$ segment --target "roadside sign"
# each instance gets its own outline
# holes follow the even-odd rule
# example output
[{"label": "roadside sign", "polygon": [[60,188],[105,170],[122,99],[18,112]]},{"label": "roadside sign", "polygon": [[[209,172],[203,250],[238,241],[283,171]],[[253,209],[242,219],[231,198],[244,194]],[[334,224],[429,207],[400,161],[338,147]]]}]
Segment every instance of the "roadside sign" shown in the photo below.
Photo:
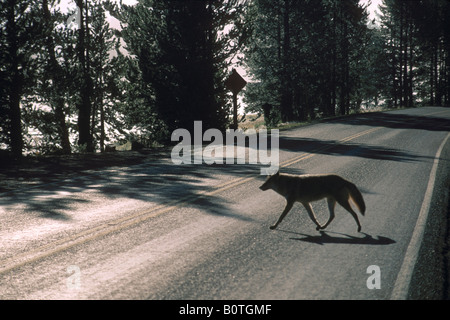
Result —
[{"label": "roadside sign", "polygon": [[238,73],[235,69],[232,69],[232,72],[230,76],[225,80],[225,84],[226,88],[230,90],[233,94],[233,129],[237,130],[238,126],[237,115],[237,94],[244,88],[247,83]]},{"label": "roadside sign", "polygon": [[238,94],[245,86],[247,83],[239,74],[235,69],[232,69],[232,71],[231,75],[227,78],[225,82],[225,86],[234,94]]}]

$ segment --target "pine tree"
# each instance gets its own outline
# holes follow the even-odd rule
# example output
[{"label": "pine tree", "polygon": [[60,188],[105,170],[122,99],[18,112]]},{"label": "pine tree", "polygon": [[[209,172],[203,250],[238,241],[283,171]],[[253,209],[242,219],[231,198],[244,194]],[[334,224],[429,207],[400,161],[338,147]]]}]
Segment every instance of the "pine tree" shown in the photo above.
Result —
[{"label": "pine tree", "polygon": [[382,29],[384,33],[386,47],[390,57],[391,73],[390,80],[392,106],[398,106],[411,107],[418,102],[439,105],[448,105],[449,93],[449,60],[448,29],[449,19],[448,14],[450,6],[448,1],[440,0],[415,1],[397,0],[384,0],[382,9]]},{"label": "pine tree", "polygon": [[[194,120],[203,120],[203,129],[216,128],[224,130],[228,126],[230,111],[224,81],[230,56],[236,51],[229,46],[232,39],[220,36],[226,26],[239,19],[245,4],[240,1],[160,1],[144,0],[132,7],[125,7],[117,16],[124,24],[123,36],[129,52],[136,60],[142,82],[140,85],[149,117],[156,114],[164,123],[168,133],[177,128],[193,129]],[[227,33],[229,37],[238,38],[240,33],[234,30]],[[165,139],[169,138],[170,134],[166,134]],[[239,38],[235,42],[239,44]]]},{"label": "pine tree", "polygon": [[358,108],[360,85],[359,62],[364,55],[368,43],[367,12],[356,0],[337,1],[337,0],[322,1],[256,0],[248,11],[247,20],[253,32],[246,54],[247,62],[251,73],[257,82],[249,85],[247,91],[249,110],[262,111],[273,120],[278,112],[282,121],[303,120],[316,117],[317,114],[334,115],[337,110],[342,114],[349,113],[351,108]]},{"label": "pine tree", "polygon": [[51,106],[54,117],[52,124],[54,123],[59,137],[62,153],[67,154],[71,154],[71,148],[68,127],[66,121],[67,102],[64,94],[67,90],[68,81],[67,74],[62,65],[58,62],[57,45],[61,45],[61,39],[59,34],[55,30],[59,19],[60,23],[61,17],[59,13],[52,14],[51,9],[55,4],[55,1],[42,0],[41,8],[44,20],[44,27],[42,31],[43,45],[45,49],[41,51],[42,56],[41,75],[41,81],[42,85],[38,90],[42,98],[41,102],[46,102]]},{"label": "pine tree", "polygon": [[36,46],[36,40],[39,36],[42,19],[38,12],[38,8],[35,2],[20,0],[2,0],[0,3],[0,25],[1,29],[0,36],[0,80],[2,93],[0,110],[2,117],[1,123],[2,125],[2,139],[9,147],[9,149],[15,158],[21,158],[24,147],[21,108],[21,103],[23,98],[29,91],[32,86],[33,76],[36,66],[33,60],[33,54],[38,50]]},{"label": "pine tree", "polygon": [[91,23],[90,30],[91,35],[90,40],[90,60],[91,76],[93,85],[92,92],[92,98],[91,133],[99,143],[99,147],[102,153],[105,149],[107,114],[112,113],[106,110],[114,107],[117,94],[116,82],[121,80],[121,67],[117,58],[113,57],[114,51],[119,45],[118,40],[115,36],[106,18],[106,11],[102,1],[96,0],[91,2],[90,7],[90,19]]}]

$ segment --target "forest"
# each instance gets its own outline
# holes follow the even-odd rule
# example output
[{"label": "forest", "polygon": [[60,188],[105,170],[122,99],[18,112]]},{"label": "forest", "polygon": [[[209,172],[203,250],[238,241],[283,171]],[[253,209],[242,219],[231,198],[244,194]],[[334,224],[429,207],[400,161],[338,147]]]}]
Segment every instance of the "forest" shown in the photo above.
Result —
[{"label": "forest", "polygon": [[28,155],[65,154],[89,152],[103,152],[116,141],[132,141],[144,146],[167,143],[176,128],[192,130],[194,121],[202,121],[204,130],[215,128],[225,132],[232,122],[232,98],[224,83],[232,67],[238,65],[245,70],[250,80],[242,94],[245,112],[264,116],[266,127],[275,127],[279,124],[361,112],[379,107],[394,108],[414,107],[423,105],[450,106],[450,2],[446,0],[383,0],[379,8],[380,14],[377,19],[369,18],[368,3],[357,0],[139,0],[130,5],[116,0],[71,0],[65,8],[59,0],[0,0],[0,156],[15,159]]}]

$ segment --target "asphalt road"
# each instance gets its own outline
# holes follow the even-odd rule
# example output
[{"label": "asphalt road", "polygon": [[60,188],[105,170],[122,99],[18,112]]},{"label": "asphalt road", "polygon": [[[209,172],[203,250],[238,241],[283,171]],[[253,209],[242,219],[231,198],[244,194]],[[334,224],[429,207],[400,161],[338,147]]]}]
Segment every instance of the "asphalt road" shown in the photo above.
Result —
[{"label": "asphalt road", "polygon": [[[34,186],[0,194],[0,299],[375,299],[408,298],[414,290],[418,299],[428,265],[417,248],[425,235],[432,246],[446,232],[430,235],[429,230],[442,230],[442,226],[429,225],[422,233],[423,218],[427,221],[430,208],[438,212],[447,207],[446,201],[435,201],[436,192],[446,192],[450,143],[443,144],[450,130],[450,108],[429,107],[347,117],[280,132],[280,156],[281,172],[297,174],[310,173],[336,173],[355,183],[363,193],[367,208],[366,216],[360,216],[362,232],[358,233],[354,220],[343,208],[336,206],[336,220],[323,232],[318,232],[301,205],[297,203],[276,231],[269,229],[284,208],[285,200],[273,191],[263,192],[258,188],[264,180],[259,165],[174,165],[169,155],[127,167],[112,167]],[[320,223],[328,219],[326,201],[318,201],[313,206]],[[438,284],[431,278],[426,281],[433,291]],[[423,270],[413,269],[419,259]],[[434,221],[447,221],[433,216]],[[441,150],[441,160],[435,159]]]}]

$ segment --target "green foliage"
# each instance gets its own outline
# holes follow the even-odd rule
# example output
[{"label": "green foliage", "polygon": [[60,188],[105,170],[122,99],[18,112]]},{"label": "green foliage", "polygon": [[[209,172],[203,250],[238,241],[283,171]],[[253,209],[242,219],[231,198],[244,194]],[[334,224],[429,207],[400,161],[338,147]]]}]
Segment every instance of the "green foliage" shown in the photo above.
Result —
[{"label": "green foliage", "polygon": [[19,158],[22,154],[23,144],[22,128],[20,106],[22,96],[30,93],[34,79],[33,75],[36,70],[36,64],[33,58],[33,54],[37,52],[38,48],[35,39],[40,36],[42,17],[38,16],[36,3],[23,0],[0,0],[0,81],[1,87],[0,110],[2,130],[0,132],[0,142],[5,143],[15,158]]},{"label": "green foliage", "polygon": [[246,51],[246,61],[256,82],[248,86],[246,99],[249,111],[262,111],[263,105],[268,104],[278,108],[282,121],[297,121],[315,117],[319,114],[333,115],[338,111],[343,114],[359,107],[361,93],[370,93],[364,90],[364,79],[361,75],[364,69],[369,41],[369,30],[367,26],[367,14],[365,8],[359,5],[359,1],[326,1],[256,0],[247,12],[247,20],[253,32]]},{"label": "green foliage", "polygon": [[444,0],[409,1],[400,0],[384,0],[381,7],[382,15],[381,31],[384,37],[385,51],[388,56],[390,72],[387,82],[389,86],[389,92],[387,98],[391,106],[411,107],[418,103],[436,105],[450,105],[450,80],[450,48],[449,44],[450,34],[448,27],[450,20],[450,3]]},{"label": "green foliage", "polygon": [[[245,7],[237,1],[157,1],[147,0],[139,2],[136,6],[124,8],[117,17],[126,24],[122,34],[131,55],[135,58],[138,69],[132,72],[139,75],[141,95],[148,113],[156,115],[164,124],[167,133],[177,128],[192,130],[194,120],[202,120],[204,129],[213,128],[226,129],[230,113],[224,82],[228,65],[226,61],[236,49],[228,46],[233,37],[238,44],[240,33],[233,29],[228,33],[228,39],[220,36],[225,26],[235,22],[239,23],[240,14]],[[166,140],[171,136],[166,135]]]},{"label": "green foliage", "polygon": [[[62,14],[58,8],[59,0],[0,0],[0,149],[9,151],[16,159],[24,152],[61,153],[103,151],[107,143],[119,140],[135,141],[149,145],[168,141],[173,130],[180,128],[192,129],[194,121],[203,120],[203,129],[214,128],[225,130],[230,124],[231,100],[224,84],[232,60],[240,59],[245,62],[252,78],[245,91],[246,110],[264,115],[267,126],[272,127],[281,122],[298,121],[339,114],[346,114],[383,103],[389,106],[412,106],[419,104],[450,105],[450,2],[443,0],[408,1],[404,0],[384,0],[380,25],[368,22],[366,8],[357,0],[224,0],[186,1],[140,0],[132,7],[115,0],[75,0],[69,12]],[[68,25],[67,20],[78,11],[81,17],[79,25]],[[120,30],[111,29],[111,15],[120,21]]]}]

